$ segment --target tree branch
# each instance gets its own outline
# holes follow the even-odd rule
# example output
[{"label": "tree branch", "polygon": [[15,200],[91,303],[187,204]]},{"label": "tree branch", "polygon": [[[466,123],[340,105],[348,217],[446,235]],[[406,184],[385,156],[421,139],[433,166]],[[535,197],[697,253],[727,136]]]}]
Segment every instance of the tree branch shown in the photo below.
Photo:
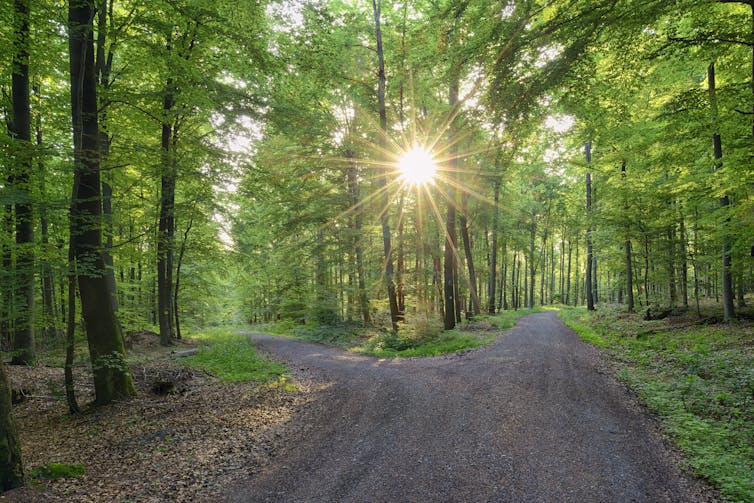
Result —
[{"label": "tree branch", "polygon": [[159,123],[162,123],[162,119],[159,118],[147,110],[139,106],[124,100],[110,99],[102,106],[100,111],[108,107],[109,105],[118,103],[126,105],[131,107],[141,112],[150,118],[154,120]]}]

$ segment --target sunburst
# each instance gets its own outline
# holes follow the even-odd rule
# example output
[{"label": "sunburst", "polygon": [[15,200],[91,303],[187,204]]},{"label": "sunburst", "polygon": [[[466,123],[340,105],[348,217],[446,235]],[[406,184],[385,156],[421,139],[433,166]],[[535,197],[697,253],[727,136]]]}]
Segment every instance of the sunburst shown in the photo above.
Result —
[{"label": "sunburst", "polygon": [[418,186],[432,184],[437,173],[437,165],[430,152],[424,147],[420,145],[414,145],[402,154],[399,160],[398,165],[400,176],[408,185]]}]

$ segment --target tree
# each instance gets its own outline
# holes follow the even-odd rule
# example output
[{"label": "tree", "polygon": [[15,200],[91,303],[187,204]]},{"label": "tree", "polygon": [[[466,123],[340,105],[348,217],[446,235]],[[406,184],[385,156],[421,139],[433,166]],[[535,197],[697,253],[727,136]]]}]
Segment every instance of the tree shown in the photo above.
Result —
[{"label": "tree", "polygon": [[[388,189],[385,174],[380,179],[380,188],[382,195],[383,209],[380,216],[385,260],[385,283],[387,287],[389,305],[392,328],[395,333],[398,329],[399,312],[395,284],[393,278],[394,273],[388,202],[389,204]],[[374,19],[376,50],[378,61],[378,82],[377,93],[380,129],[381,133],[379,142],[382,152],[386,152],[388,129],[385,99],[386,89],[386,80],[381,28],[381,0],[372,0],[372,4]]]},{"label": "tree", "polygon": [[34,215],[32,203],[32,181],[33,161],[31,139],[31,122],[29,68],[29,0],[14,0],[15,14],[14,25],[15,37],[12,80],[12,117],[9,127],[12,139],[16,140],[15,153],[15,167],[13,179],[17,201],[15,205],[16,271],[15,319],[12,364],[32,365],[36,359],[34,339],[35,321],[34,315],[35,291]]},{"label": "tree", "polygon": [[[496,285],[496,280],[498,237],[499,203],[500,189],[500,182],[497,178],[494,183],[494,200],[491,249],[490,270],[488,285],[488,314],[495,315]],[[496,163],[499,162],[499,156],[496,156]],[[505,272],[501,271],[503,278],[505,277]]]},{"label": "tree", "polygon": [[97,83],[94,62],[93,26],[94,0],[70,0],[68,10],[71,92],[74,150],[74,179],[70,215],[70,237],[77,273],[82,309],[95,385],[95,403],[102,405],[135,395],[135,387],[126,361],[122,331],[116,316],[107,279],[102,244],[102,227],[103,223],[99,158],[100,134],[98,121]]},{"label": "tree", "polygon": [[[722,293],[723,315],[725,321],[730,321],[735,315],[734,298],[731,265],[730,237],[728,231],[730,224],[730,219],[726,217],[722,224],[722,268],[721,272],[722,282]],[[712,117],[713,129],[716,125],[717,117],[718,112],[717,108],[715,74],[715,67],[713,62],[707,69],[708,88]],[[715,170],[719,169],[723,156],[721,136],[715,127],[712,138],[713,148],[713,152],[715,163]],[[727,209],[730,204],[729,197],[726,193],[720,199],[720,204],[723,209]]]},{"label": "tree", "polygon": [[[587,172],[586,177],[586,208],[588,223],[587,222],[586,240],[587,248],[585,285],[588,310],[592,311],[596,308],[594,307],[593,286],[593,250],[591,222],[592,202],[592,185],[591,172]],[[585,150],[586,161],[588,165],[591,161],[591,143],[587,142]]]},{"label": "tree", "polygon": [[4,364],[0,361],[0,491],[5,491],[24,485],[24,474],[20,448],[15,423],[12,414],[12,409],[10,383],[5,372]]}]

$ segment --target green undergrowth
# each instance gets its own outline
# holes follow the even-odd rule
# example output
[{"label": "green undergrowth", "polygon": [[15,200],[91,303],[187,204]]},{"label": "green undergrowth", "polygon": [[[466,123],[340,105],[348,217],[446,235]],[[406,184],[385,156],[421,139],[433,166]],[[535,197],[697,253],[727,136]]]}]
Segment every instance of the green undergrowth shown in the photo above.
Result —
[{"label": "green undergrowth", "polygon": [[642,401],[662,418],[665,427],[684,453],[687,463],[696,473],[718,487],[726,500],[734,502],[754,502],[754,384],[754,328],[751,323],[717,324],[706,325],[698,323],[693,315],[646,322],[638,315],[630,315],[611,308],[602,308],[595,313],[572,309],[561,311],[561,318],[585,340],[603,348],[619,363],[618,376],[637,392]]},{"label": "green undergrowth", "polygon": [[77,478],[83,476],[85,473],[85,467],[81,464],[72,464],[51,463],[37,467],[33,470],[30,475],[33,480],[56,480],[64,478]]},{"label": "green undergrowth", "polygon": [[185,359],[187,364],[195,368],[203,369],[215,375],[223,381],[234,382],[256,381],[262,383],[278,383],[287,385],[286,369],[283,365],[258,354],[251,340],[246,336],[235,333],[227,329],[216,328],[202,331],[191,336],[201,342],[198,353]]},{"label": "green undergrowth", "polygon": [[368,327],[352,323],[343,323],[332,326],[320,325],[299,325],[289,322],[281,322],[254,327],[255,330],[292,337],[307,341],[329,345],[353,352],[382,358],[403,357],[428,357],[468,350],[489,344],[496,338],[500,331],[513,327],[520,316],[541,311],[540,309],[505,311],[493,316],[483,315],[458,325],[454,330],[444,331],[442,322],[435,318],[424,316],[414,316],[401,323],[397,335],[384,328]]}]

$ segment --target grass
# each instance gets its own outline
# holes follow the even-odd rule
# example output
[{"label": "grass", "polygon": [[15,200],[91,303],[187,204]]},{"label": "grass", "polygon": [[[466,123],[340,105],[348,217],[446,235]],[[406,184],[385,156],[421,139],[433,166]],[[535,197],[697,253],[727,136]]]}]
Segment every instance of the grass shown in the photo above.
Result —
[{"label": "grass", "polygon": [[186,358],[186,363],[195,368],[201,368],[215,375],[221,380],[231,382],[239,382],[254,381],[263,383],[274,382],[287,382],[286,369],[282,364],[273,362],[257,353],[252,342],[248,337],[232,332],[227,329],[218,328],[202,331],[191,337],[200,341],[199,351],[196,355]]},{"label": "grass", "polygon": [[694,319],[645,321],[637,315],[628,315],[613,309],[601,309],[596,314],[581,310],[568,310],[560,312],[564,321],[586,340],[605,349],[620,364],[619,377],[637,392],[642,401],[661,418],[667,431],[672,435],[693,471],[716,486],[726,500],[734,502],[754,501],[754,375],[754,337],[751,323],[703,325],[688,323]]},{"label": "grass", "polygon": [[412,317],[406,323],[401,324],[398,334],[392,334],[389,330],[349,323],[342,323],[334,326],[312,325],[298,325],[288,322],[281,322],[256,326],[255,330],[292,337],[303,340],[329,345],[353,352],[382,358],[405,357],[429,357],[468,350],[489,344],[496,338],[500,331],[513,327],[521,316],[542,311],[536,308],[513,311],[505,311],[493,316],[481,315],[468,322],[461,323],[454,330],[444,331],[440,320],[421,315]]},{"label": "grass", "polygon": [[420,340],[405,336],[393,335],[388,333],[369,338],[361,345],[357,345],[351,348],[352,351],[381,358],[406,357],[429,357],[468,350],[491,343],[498,333],[470,331],[462,329],[455,329],[448,331],[443,331],[427,340]]}]

